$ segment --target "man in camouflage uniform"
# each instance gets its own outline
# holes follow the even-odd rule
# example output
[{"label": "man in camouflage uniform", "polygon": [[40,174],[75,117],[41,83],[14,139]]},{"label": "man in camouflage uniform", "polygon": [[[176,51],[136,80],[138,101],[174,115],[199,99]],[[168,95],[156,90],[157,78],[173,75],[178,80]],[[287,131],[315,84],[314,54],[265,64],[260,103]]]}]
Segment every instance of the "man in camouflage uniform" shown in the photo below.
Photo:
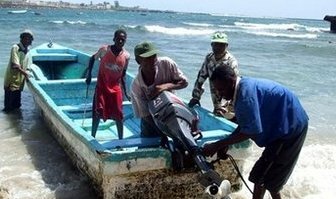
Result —
[{"label": "man in camouflage uniform", "polygon": [[[234,69],[235,73],[239,75],[238,67],[238,63],[235,57],[227,50],[228,46],[228,39],[226,34],[222,32],[215,32],[212,36],[211,40],[212,52],[206,55],[206,57],[198,74],[192,93],[192,98],[189,103],[189,107],[193,107],[197,104],[200,105],[201,96],[204,92],[203,84],[207,79],[211,77],[212,74],[216,67],[222,64],[222,63],[229,66]],[[209,82],[212,100],[214,108],[213,112],[215,115],[224,117],[228,119],[232,119],[234,117],[234,113],[232,112],[233,108],[230,106],[230,102],[223,99],[215,90],[212,82]]]}]

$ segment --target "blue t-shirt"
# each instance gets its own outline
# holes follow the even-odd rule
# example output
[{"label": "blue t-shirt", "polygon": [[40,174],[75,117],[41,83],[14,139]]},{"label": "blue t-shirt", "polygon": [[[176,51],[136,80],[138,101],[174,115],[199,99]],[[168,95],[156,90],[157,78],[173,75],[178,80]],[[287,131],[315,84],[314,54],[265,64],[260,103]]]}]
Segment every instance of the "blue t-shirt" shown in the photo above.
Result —
[{"label": "blue t-shirt", "polygon": [[308,117],[305,111],[301,105],[297,97],[293,93],[283,86],[275,82],[269,80],[244,77],[239,82],[235,104],[234,104],[237,121],[241,129],[241,132],[255,136],[254,140],[258,146],[263,147],[278,139],[288,139],[302,132],[303,128],[307,126],[308,122]]}]

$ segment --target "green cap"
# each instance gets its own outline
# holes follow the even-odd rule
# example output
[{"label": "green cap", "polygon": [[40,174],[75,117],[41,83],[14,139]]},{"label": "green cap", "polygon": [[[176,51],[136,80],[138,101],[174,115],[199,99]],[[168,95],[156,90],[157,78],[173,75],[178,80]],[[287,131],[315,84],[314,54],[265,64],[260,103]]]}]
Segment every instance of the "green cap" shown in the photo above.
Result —
[{"label": "green cap", "polygon": [[144,58],[152,56],[156,54],[158,54],[159,51],[156,48],[153,43],[145,41],[145,42],[140,43],[135,46],[134,51],[135,56],[139,56]]},{"label": "green cap", "polygon": [[227,35],[223,32],[216,32],[212,35],[211,40],[211,42],[218,43],[228,43],[228,39]]}]

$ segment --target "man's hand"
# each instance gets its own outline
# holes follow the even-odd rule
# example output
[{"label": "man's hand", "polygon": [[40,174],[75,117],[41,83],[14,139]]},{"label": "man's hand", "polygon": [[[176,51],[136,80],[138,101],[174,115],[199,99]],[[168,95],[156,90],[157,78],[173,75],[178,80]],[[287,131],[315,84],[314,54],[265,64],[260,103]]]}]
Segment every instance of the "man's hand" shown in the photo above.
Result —
[{"label": "man's hand", "polygon": [[220,108],[215,108],[213,112],[213,114],[217,116],[224,117],[227,112],[227,110],[223,107],[218,107]]},{"label": "man's hand", "polygon": [[30,72],[26,71],[23,72],[23,73],[25,77],[26,80],[27,78],[27,81],[30,77],[34,77],[33,76]]},{"label": "man's hand", "polygon": [[156,85],[155,87],[151,92],[149,97],[150,99],[154,99],[156,97],[162,92],[166,90],[170,90],[167,88],[169,88],[169,84],[171,83],[165,83],[167,84]]},{"label": "man's hand", "polygon": [[201,106],[200,101],[198,99],[194,98],[193,98],[189,101],[188,105],[191,109],[192,108],[196,105]]},{"label": "man's hand", "polygon": [[33,74],[32,74],[28,72],[26,72],[25,74],[24,72],[25,80],[28,81],[29,81],[30,76],[31,77],[34,77]]},{"label": "man's hand", "polygon": [[202,149],[203,155],[207,156],[211,156],[210,157],[214,155],[219,149],[216,144],[217,143],[208,143],[210,144],[205,144]]},{"label": "man's hand", "polygon": [[87,85],[90,85],[92,77],[91,74],[88,74],[85,81]]},{"label": "man's hand", "polygon": [[125,95],[126,99],[130,102],[131,102],[131,98],[130,95],[126,94]]}]

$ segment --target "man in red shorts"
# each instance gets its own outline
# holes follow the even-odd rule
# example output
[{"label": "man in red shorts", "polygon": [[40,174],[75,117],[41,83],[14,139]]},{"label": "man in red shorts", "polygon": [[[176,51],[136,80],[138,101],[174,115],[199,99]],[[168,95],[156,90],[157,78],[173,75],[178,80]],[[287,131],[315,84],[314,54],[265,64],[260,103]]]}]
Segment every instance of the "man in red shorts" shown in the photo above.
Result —
[{"label": "man in red shorts", "polygon": [[99,71],[98,70],[97,82],[94,96],[92,110],[92,135],[94,138],[99,125],[99,121],[101,118],[105,121],[108,119],[112,119],[116,121],[119,140],[123,138],[123,120],[122,105],[123,97],[121,88],[123,89],[126,97],[129,98],[125,86],[125,76],[129,61],[130,55],[123,47],[126,42],[127,34],[124,30],[120,29],[115,31],[113,40],[115,44],[111,45],[103,45],[95,54],[91,56],[89,63],[87,76],[86,80],[86,84],[89,85],[92,77],[92,70],[95,60],[100,60]]}]

